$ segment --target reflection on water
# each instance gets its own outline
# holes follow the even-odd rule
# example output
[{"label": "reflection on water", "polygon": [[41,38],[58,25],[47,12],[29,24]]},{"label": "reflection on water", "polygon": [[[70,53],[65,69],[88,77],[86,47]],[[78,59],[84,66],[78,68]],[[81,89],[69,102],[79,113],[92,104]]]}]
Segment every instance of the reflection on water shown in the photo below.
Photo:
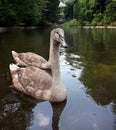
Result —
[{"label": "reflection on water", "polygon": [[[83,70],[80,77],[81,82],[85,85],[87,89],[87,93],[92,96],[97,103],[102,105],[106,105],[110,103],[112,101],[116,99],[116,87],[115,89],[116,81],[116,46],[115,42],[116,38],[115,39],[116,30],[99,29],[97,30],[92,29],[94,30],[89,29],[91,30],[78,30],[73,34],[73,45],[72,50],[69,50],[69,51],[79,54],[79,57],[78,55],[71,57],[72,54],[70,53],[67,54],[67,59],[73,67],[79,68],[81,64],[81,67],[83,67]],[[75,65],[75,62],[78,62],[78,64]]]},{"label": "reflection on water", "polygon": [[[29,97],[20,96],[22,97],[15,95],[11,94],[7,96],[2,100],[1,99],[0,106],[0,111],[1,109],[0,116],[0,128],[3,128],[1,129],[5,130],[9,129],[8,130],[12,129],[16,130],[17,129],[21,130],[30,129],[34,129],[44,127],[44,128],[48,127],[51,129],[56,130],[60,129],[58,128],[58,124],[60,117],[60,116],[65,106],[66,102],[66,100],[61,103],[52,103],[51,102],[51,107],[49,106],[50,104],[47,102],[39,102],[36,100]],[[53,114],[52,119],[51,123],[49,116],[51,116],[52,114],[51,109],[49,108],[52,108]],[[52,124],[52,128],[50,128],[50,123]],[[47,113],[41,111],[43,110],[47,112]],[[34,119],[34,123],[33,121]]]},{"label": "reflection on water", "polygon": [[17,129],[21,130],[20,129],[24,130],[30,122],[30,120],[33,116],[32,111],[32,107],[33,109],[34,105],[33,103],[29,104],[30,103],[25,102],[21,99],[17,98],[15,95],[11,94],[8,95],[1,100],[0,105],[0,111],[1,109],[0,116],[0,125],[1,129],[6,130],[15,129],[13,130]]},{"label": "reflection on water", "polygon": [[11,49],[20,52],[31,51],[41,55],[47,59],[48,59],[49,45],[49,33],[51,29],[42,30],[38,29],[33,30],[17,31],[12,31],[0,33],[0,59],[2,59],[0,63],[0,128],[3,130],[8,130],[12,129],[23,130],[27,129],[28,130],[46,129],[53,130],[98,130],[116,130],[116,86],[115,88],[116,80],[116,43],[115,45],[116,37],[116,29],[65,29],[66,41],[70,46],[67,50],[63,49],[60,49],[60,58],[61,76],[67,90],[67,101],[60,103],[39,102],[26,97],[27,96],[14,94],[8,86],[12,85],[8,67],[9,63],[13,62],[11,55]]}]

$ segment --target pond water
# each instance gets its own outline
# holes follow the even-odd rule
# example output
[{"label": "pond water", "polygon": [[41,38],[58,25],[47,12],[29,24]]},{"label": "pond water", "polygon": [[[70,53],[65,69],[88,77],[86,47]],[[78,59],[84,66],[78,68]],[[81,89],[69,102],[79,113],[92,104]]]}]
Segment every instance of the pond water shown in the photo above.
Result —
[{"label": "pond water", "polygon": [[23,52],[30,51],[39,54],[48,59],[49,45],[49,34],[52,29],[38,29],[14,31],[8,31],[0,33],[0,81],[0,130],[116,130],[116,29],[78,29],[66,28],[65,31],[65,39],[69,46],[69,49],[60,49],[60,64],[62,81],[66,87],[67,91],[67,100],[61,103],[51,103],[47,101],[42,102],[36,101],[30,98],[23,95],[20,95],[12,91],[9,87],[12,83],[8,67],[13,61],[11,54],[11,50],[14,50],[18,52]]}]

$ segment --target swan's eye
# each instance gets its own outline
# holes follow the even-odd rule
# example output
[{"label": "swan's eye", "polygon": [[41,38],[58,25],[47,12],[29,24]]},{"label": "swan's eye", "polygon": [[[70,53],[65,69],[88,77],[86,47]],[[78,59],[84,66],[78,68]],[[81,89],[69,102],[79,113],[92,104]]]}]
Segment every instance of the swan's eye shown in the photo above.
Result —
[{"label": "swan's eye", "polygon": [[60,35],[57,31],[56,33],[59,38],[60,36]]},{"label": "swan's eye", "polygon": [[56,33],[59,37],[60,34],[57,32]]},{"label": "swan's eye", "polygon": [[59,37],[62,42],[64,38],[63,36],[59,34]]},{"label": "swan's eye", "polygon": [[55,34],[56,32],[56,36],[59,43],[64,41],[64,36],[60,33],[56,31]]}]

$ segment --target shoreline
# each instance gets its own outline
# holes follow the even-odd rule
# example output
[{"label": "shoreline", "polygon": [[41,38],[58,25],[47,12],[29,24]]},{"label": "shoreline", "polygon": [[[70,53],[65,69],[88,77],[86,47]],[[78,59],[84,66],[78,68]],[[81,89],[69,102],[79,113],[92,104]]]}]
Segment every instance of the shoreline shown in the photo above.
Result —
[{"label": "shoreline", "polygon": [[81,26],[79,27],[87,29],[91,28],[98,29],[103,29],[105,28],[108,29],[106,28],[111,29],[116,29],[116,26]]},{"label": "shoreline", "polygon": [[[16,26],[14,27],[0,27],[0,32],[10,31],[23,30],[33,29],[42,28],[40,27],[34,26],[30,26],[24,27]],[[91,29],[106,29],[104,28],[109,29],[116,29],[116,26],[74,26],[78,28]]]},{"label": "shoreline", "polygon": [[39,28],[41,27],[31,26],[23,27],[17,26],[13,26],[15,27],[0,27],[0,32],[10,31],[23,30],[34,29]]}]

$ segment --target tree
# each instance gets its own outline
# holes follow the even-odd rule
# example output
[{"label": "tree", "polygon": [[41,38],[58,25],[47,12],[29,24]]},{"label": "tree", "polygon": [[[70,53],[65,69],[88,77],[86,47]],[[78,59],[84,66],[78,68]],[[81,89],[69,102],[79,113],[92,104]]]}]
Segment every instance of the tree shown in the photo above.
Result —
[{"label": "tree", "polygon": [[46,7],[48,0],[43,0],[45,1],[41,0],[0,0],[0,25],[3,26],[8,26],[21,25],[25,26],[30,25],[37,25],[41,19],[43,14],[43,11]]},{"label": "tree", "polygon": [[116,21],[116,1],[111,1],[113,2],[109,2],[106,7],[104,19],[106,23],[107,23],[111,22]]},{"label": "tree", "polygon": [[16,7],[16,11],[19,19],[22,25],[37,25],[40,21],[42,17],[43,9],[46,8],[47,2],[47,0],[42,1],[44,0],[17,0],[17,1],[16,5],[18,5],[14,7]]},{"label": "tree", "polygon": [[99,13],[103,13],[104,12],[106,8],[106,4],[107,0],[95,0],[94,11],[94,12]]},{"label": "tree", "polygon": [[72,19],[73,17],[73,8],[74,4],[72,3],[67,3],[67,6],[64,12],[65,12],[65,18],[68,19]]},{"label": "tree", "polygon": [[54,0],[56,1],[52,0],[48,0],[47,7],[46,8],[43,12],[42,22],[44,23],[48,22],[52,23],[57,21],[58,9],[59,4],[59,0]]},{"label": "tree", "polygon": [[[115,20],[116,22],[116,0],[75,0],[73,3],[69,4],[68,5],[66,10],[65,11],[66,17],[67,19],[74,18],[76,18],[78,22],[82,25],[86,25],[90,24],[95,25],[102,25],[107,23],[110,24],[112,22],[116,23]],[[73,6],[73,10],[72,8]],[[73,17],[72,16],[73,13]]]},{"label": "tree", "polygon": [[10,3],[12,2],[5,0],[0,0],[0,25],[2,26],[6,26],[16,24],[17,18],[15,10],[13,4]]},{"label": "tree", "polygon": [[93,2],[94,0],[93,1],[89,0],[85,0],[81,1],[80,0],[76,0],[75,5],[75,18],[79,21],[80,21],[81,24],[85,24],[86,22],[90,22],[92,20],[93,16]]}]

